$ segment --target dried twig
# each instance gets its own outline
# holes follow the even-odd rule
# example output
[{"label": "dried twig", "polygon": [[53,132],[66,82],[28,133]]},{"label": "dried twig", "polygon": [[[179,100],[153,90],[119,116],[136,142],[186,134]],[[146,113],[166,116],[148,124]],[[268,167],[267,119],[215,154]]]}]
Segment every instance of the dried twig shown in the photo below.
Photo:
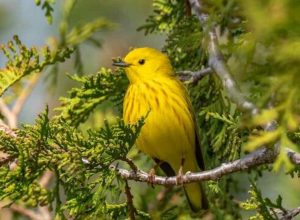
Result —
[{"label": "dried twig", "polygon": [[50,171],[50,170],[46,170],[48,171],[45,171],[41,178],[40,177],[39,183],[43,188],[48,186],[49,183],[54,175],[53,172]]},{"label": "dried twig", "polygon": [[292,209],[287,211],[287,213],[283,213],[281,218],[279,219],[282,220],[290,220],[294,218],[295,217],[300,214],[300,207],[296,207],[298,208]]},{"label": "dried twig", "polygon": [[125,192],[127,200],[127,204],[129,211],[129,217],[131,220],[135,220],[135,216],[136,210],[133,204],[133,196],[130,190],[130,188],[127,180],[125,180]]},{"label": "dried twig", "polygon": [[179,76],[179,79],[188,83],[195,83],[202,79],[205,76],[213,72],[211,68],[209,67],[198,71],[192,72],[194,71],[182,71],[178,72]]},{"label": "dried twig", "polygon": [[3,115],[7,122],[7,126],[9,126],[11,128],[16,128],[17,126],[17,120],[16,116],[12,113],[8,106],[4,103],[3,99],[0,98],[0,111],[2,115]]},{"label": "dried twig", "polygon": [[22,91],[15,102],[14,106],[11,111],[15,116],[16,118],[19,115],[27,99],[32,92],[32,91],[39,80],[42,74],[38,73],[33,74],[29,80],[28,84]]},{"label": "dried twig", "polygon": [[27,87],[24,88],[16,101],[12,109],[11,109],[6,105],[2,99],[0,99],[0,110],[2,115],[3,115],[7,122],[7,125],[11,128],[16,128],[17,126],[18,117],[21,111],[22,110],[27,99],[31,93],[34,87],[40,78],[41,76],[41,74],[34,74],[29,80]]},{"label": "dried twig", "polygon": [[44,220],[41,215],[40,215],[34,211],[26,208],[20,205],[18,205],[14,203],[15,204],[13,204],[9,206],[11,210],[12,210],[21,214],[28,217],[32,220]]}]

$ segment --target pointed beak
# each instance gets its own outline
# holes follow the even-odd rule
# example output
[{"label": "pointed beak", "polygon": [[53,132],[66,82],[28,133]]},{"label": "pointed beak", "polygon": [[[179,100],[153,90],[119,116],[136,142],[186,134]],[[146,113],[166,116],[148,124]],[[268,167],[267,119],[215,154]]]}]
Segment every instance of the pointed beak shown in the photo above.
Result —
[{"label": "pointed beak", "polygon": [[123,61],[113,61],[113,65],[112,63],[113,66],[121,67],[126,68],[124,67],[128,67],[131,65]]}]

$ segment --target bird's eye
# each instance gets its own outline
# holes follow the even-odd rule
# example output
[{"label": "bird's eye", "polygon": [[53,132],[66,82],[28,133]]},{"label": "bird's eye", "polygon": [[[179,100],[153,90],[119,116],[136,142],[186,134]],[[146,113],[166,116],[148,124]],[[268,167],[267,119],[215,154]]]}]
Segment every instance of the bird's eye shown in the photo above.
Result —
[{"label": "bird's eye", "polygon": [[142,65],[145,63],[145,59],[141,59],[137,62]]}]

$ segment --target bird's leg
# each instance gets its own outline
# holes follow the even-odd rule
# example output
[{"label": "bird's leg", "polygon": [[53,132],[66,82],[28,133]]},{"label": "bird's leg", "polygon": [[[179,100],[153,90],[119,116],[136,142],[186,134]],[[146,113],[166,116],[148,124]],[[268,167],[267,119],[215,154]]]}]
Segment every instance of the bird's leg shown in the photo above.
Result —
[{"label": "bird's leg", "polygon": [[183,166],[185,162],[185,158],[182,158],[181,160],[181,164],[179,169],[178,172],[177,176],[176,177],[176,183],[177,185],[182,184],[183,178],[182,179],[183,175]]}]

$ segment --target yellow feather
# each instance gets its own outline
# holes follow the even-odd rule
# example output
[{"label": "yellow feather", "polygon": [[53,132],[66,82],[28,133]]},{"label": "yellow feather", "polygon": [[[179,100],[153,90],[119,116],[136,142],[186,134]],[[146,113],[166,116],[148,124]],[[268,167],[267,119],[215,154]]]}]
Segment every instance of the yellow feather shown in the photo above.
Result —
[{"label": "yellow feather", "polygon": [[[123,112],[124,121],[131,124],[135,123],[149,112],[144,125],[136,142],[136,146],[144,153],[152,157],[168,163],[176,173],[180,168],[182,159],[184,159],[183,172],[192,171],[194,172],[199,171],[196,155],[196,146],[198,146],[196,135],[197,135],[195,121],[192,109],[187,92],[182,83],[174,77],[172,67],[168,58],[160,52],[151,48],[139,48],[132,51],[126,56],[124,60],[128,66],[125,70],[130,82],[130,86],[128,88],[124,99]],[[186,194],[193,210],[199,210],[203,205],[202,191],[199,183],[194,183],[185,185]]]}]

